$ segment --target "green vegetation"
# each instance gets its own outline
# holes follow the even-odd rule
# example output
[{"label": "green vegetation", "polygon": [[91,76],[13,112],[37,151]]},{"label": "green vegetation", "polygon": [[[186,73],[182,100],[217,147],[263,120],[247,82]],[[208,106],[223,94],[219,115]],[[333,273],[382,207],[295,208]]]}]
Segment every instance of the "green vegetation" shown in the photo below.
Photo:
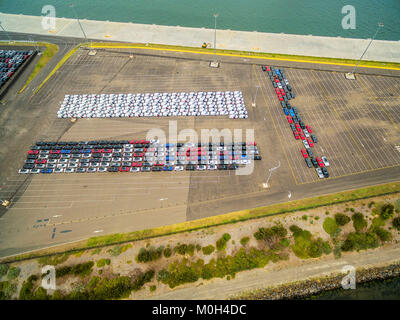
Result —
[{"label": "green vegetation", "polygon": [[7,277],[9,280],[13,280],[17,278],[19,275],[21,271],[19,267],[12,267],[8,270]]},{"label": "green vegetation", "polygon": [[33,299],[33,295],[32,291],[34,284],[32,283],[38,279],[37,276],[33,275],[31,275],[22,285],[19,295],[19,300],[28,300]]},{"label": "green vegetation", "polygon": [[149,287],[150,292],[154,292],[156,289],[156,287],[157,286],[153,285]]},{"label": "green vegetation", "polygon": [[285,238],[281,240],[280,243],[283,247],[288,247],[290,244],[290,240],[286,238]]},{"label": "green vegetation", "polygon": [[106,265],[110,265],[111,260],[109,259],[102,259],[98,260],[96,264],[98,268],[99,267],[104,267]]},{"label": "green vegetation", "polygon": [[231,236],[227,233],[225,233],[221,238],[217,240],[216,245],[217,250],[220,251],[225,250],[227,242],[231,239]]},{"label": "green vegetation", "polygon": [[279,256],[271,251],[261,250],[254,248],[250,248],[247,254],[245,249],[241,248],[236,254],[227,256],[223,255],[216,259],[212,259],[206,265],[202,259],[192,262],[187,259],[175,262],[169,265],[168,271],[164,269],[159,271],[157,275],[157,280],[167,285],[171,288],[187,283],[195,282],[199,279],[209,279],[217,277],[219,278],[223,278],[228,275],[234,277],[236,273],[245,270],[264,267],[270,260],[275,262],[279,260]]},{"label": "green vegetation", "polygon": [[112,256],[117,256],[119,255],[127,250],[132,247],[132,244],[127,244],[122,246],[120,245],[114,246],[112,249],[108,250],[109,254]]},{"label": "green vegetation", "polygon": [[346,215],[342,213],[336,213],[334,217],[335,219],[336,224],[339,226],[343,226],[347,224],[352,219]]},{"label": "green vegetation", "polygon": [[163,252],[163,254],[165,258],[169,258],[172,254],[172,251],[170,247],[169,246],[165,248]]},{"label": "green vegetation", "polygon": [[62,277],[66,275],[73,275],[83,277],[90,275],[92,272],[92,267],[94,266],[94,262],[93,261],[89,261],[89,262],[78,264],[71,266],[67,266],[59,268],[56,269],[56,276],[57,278]]},{"label": "green vegetation", "polygon": [[136,261],[142,263],[144,263],[157,260],[160,259],[163,253],[163,247],[161,246],[156,249],[153,246],[148,249],[142,248],[140,249],[138,254],[136,257]]},{"label": "green vegetation", "polygon": [[240,242],[242,246],[246,246],[247,242],[248,243],[250,239],[249,237],[243,237],[240,241]]},{"label": "green vegetation", "polygon": [[287,230],[282,226],[281,225],[277,225],[269,228],[262,228],[264,227],[259,228],[257,232],[254,233],[255,240],[264,241],[269,248],[272,249],[277,249],[277,246],[287,234]]},{"label": "green vegetation", "polygon": [[336,222],[336,218],[334,219],[330,217],[326,217],[323,223],[323,229],[332,237],[334,237],[337,233],[339,228]]},{"label": "green vegetation", "polygon": [[303,259],[312,258],[316,258],[322,256],[322,254],[328,254],[332,252],[332,250],[328,242],[324,242],[322,238],[313,239],[313,238],[310,232],[302,229],[297,226],[293,225],[290,228],[293,234],[295,240],[295,244],[291,247],[296,256]]},{"label": "green vegetation", "polygon": [[100,253],[101,252],[101,248],[97,248],[91,251],[91,255],[95,255]]},{"label": "green vegetation", "polygon": [[53,256],[49,256],[41,257],[38,259],[38,263],[42,265],[54,265],[54,266],[62,263],[68,260],[70,253],[61,253]]},{"label": "green vegetation", "polygon": [[395,212],[398,213],[400,213],[400,199],[397,199],[394,203]]},{"label": "green vegetation", "polygon": [[308,218],[308,216],[307,215],[303,215],[302,217],[303,218],[301,219],[306,221]]},{"label": "green vegetation", "polygon": [[394,213],[394,205],[390,203],[387,203],[381,206],[380,210],[379,214],[382,219],[387,220],[392,218]]},{"label": "green vegetation", "polygon": [[[77,46],[68,52],[59,62],[55,67],[48,75],[44,80],[37,88],[34,92],[35,95],[41,88],[56,72],[75,52],[79,49],[80,45],[77,45]],[[25,88],[24,86],[23,90]],[[58,46],[57,49],[58,51]]]},{"label": "green vegetation", "polygon": [[0,264],[0,278],[7,274],[7,273],[9,269],[9,265],[7,264]]},{"label": "green vegetation", "polygon": [[174,249],[175,252],[181,255],[185,255],[187,254],[191,256],[193,256],[195,248],[195,245],[193,244],[188,244],[190,245],[184,244],[178,244]]},{"label": "green vegetation", "polygon": [[380,217],[376,217],[372,219],[372,226],[375,227],[381,227],[385,225],[385,221]]},{"label": "green vegetation", "polygon": [[392,223],[394,228],[395,228],[400,231],[400,217],[397,217],[393,219]]},{"label": "green vegetation", "polygon": [[207,246],[202,248],[202,251],[204,255],[209,255],[214,252],[215,248],[213,245],[209,245]]},{"label": "green vegetation", "polygon": [[358,231],[357,232],[353,232],[348,234],[347,238],[344,242],[341,248],[344,251],[364,250],[366,249],[375,248],[379,246],[379,242],[378,237],[374,232],[370,232],[370,231],[363,233],[362,233]]},{"label": "green vegetation", "polygon": [[17,286],[14,284],[7,281],[2,281],[4,282],[0,282],[0,300],[9,300],[16,291],[17,290]]},{"label": "green vegetation", "polygon": [[366,228],[368,224],[364,217],[362,213],[358,212],[356,213],[354,213],[351,219],[352,219],[354,228],[355,228],[356,232],[360,232]]},{"label": "green vegetation", "polygon": [[375,226],[377,227],[372,227],[371,230],[372,231],[377,235],[380,240],[380,241],[384,242],[391,241],[393,237],[392,238],[392,234],[388,231],[382,228],[383,227]]}]

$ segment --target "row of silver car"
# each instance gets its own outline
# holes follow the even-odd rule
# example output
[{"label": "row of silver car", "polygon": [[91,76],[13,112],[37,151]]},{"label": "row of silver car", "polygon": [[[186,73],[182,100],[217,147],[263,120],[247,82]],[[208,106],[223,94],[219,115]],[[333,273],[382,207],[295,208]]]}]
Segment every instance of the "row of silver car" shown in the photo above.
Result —
[{"label": "row of silver car", "polygon": [[133,94],[66,95],[64,99],[60,104],[60,108],[57,113],[58,118],[102,118],[125,117],[141,117],[186,116],[218,116],[223,115],[232,118],[247,118],[248,116],[242,93],[241,91],[221,91],[221,92],[159,93]]}]

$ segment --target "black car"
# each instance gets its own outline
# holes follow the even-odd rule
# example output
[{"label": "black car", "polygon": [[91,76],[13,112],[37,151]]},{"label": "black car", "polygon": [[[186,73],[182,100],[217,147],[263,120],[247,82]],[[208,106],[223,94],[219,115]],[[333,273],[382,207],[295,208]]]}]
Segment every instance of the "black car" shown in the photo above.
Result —
[{"label": "black car", "polygon": [[295,98],[295,95],[293,91],[291,91],[291,97],[292,99]]},{"label": "black car", "polygon": [[312,164],[310,159],[309,158],[305,158],[305,161],[308,167],[308,168],[312,168]]},{"label": "black car", "polygon": [[329,176],[329,174],[326,168],[324,167],[321,168],[323,174],[325,178],[328,178]]},{"label": "black car", "polygon": [[306,150],[310,158],[314,157],[312,150],[310,148],[306,148]]},{"label": "black car", "polygon": [[153,166],[149,163],[145,162],[141,165],[144,167],[150,167]]},{"label": "black car", "polygon": [[186,168],[186,170],[190,171],[194,171],[195,170],[195,166],[193,165],[187,165]]},{"label": "black car", "polygon": [[264,65],[262,65],[262,71],[266,71],[266,69]]},{"label": "black car", "polygon": [[35,164],[30,163],[26,163],[23,165],[23,169],[33,169],[35,166]]},{"label": "black car", "polygon": [[315,158],[313,156],[311,159],[312,165],[313,163],[314,168],[318,168],[319,166],[319,165]]},{"label": "black car", "polygon": [[140,170],[143,172],[150,172],[151,170],[151,168],[149,167],[142,167]]},{"label": "black car", "polygon": [[78,173],[85,173],[86,171],[86,169],[84,168],[80,168],[82,167],[76,169],[77,174]]},{"label": "black car", "polygon": [[232,165],[228,165],[228,170],[236,170],[240,167],[236,164],[230,164]]},{"label": "black car", "polygon": [[118,172],[119,170],[119,168],[117,167],[110,167],[106,170],[109,172]]},{"label": "black car", "polygon": [[218,170],[227,170],[228,169],[227,165],[223,164],[219,164],[221,165],[218,165]]},{"label": "black car", "polygon": [[259,155],[255,155],[254,158],[254,160],[262,160],[262,157]]},{"label": "black car", "polygon": [[315,135],[313,134],[311,134],[311,138],[314,143],[318,143],[316,142],[318,141]]},{"label": "black car", "polygon": [[304,130],[306,128],[305,125],[303,121],[299,121],[299,123],[300,127]]}]

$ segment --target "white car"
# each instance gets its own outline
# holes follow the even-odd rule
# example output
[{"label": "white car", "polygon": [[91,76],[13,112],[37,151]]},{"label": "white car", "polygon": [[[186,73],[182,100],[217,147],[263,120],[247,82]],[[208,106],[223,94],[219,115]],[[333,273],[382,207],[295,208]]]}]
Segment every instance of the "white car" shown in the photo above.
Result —
[{"label": "white car", "polygon": [[316,168],[316,171],[320,179],[323,179],[324,177],[323,173],[322,172],[321,168]]},{"label": "white car", "polygon": [[310,147],[307,141],[306,140],[302,140],[303,144],[304,144],[305,148],[310,148]]},{"label": "white car", "polygon": [[310,135],[307,129],[303,129],[303,134],[304,132],[305,137],[309,138],[310,136]]},{"label": "white car", "polygon": [[23,174],[29,174],[30,172],[30,170],[28,169],[20,169],[18,172],[18,173]]},{"label": "white car", "polygon": [[212,165],[208,165],[207,168],[207,170],[217,170],[217,166],[213,164]]},{"label": "white car", "polygon": [[328,167],[330,164],[328,160],[325,156],[322,156],[321,158],[325,166]]},{"label": "white car", "polygon": [[183,171],[184,169],[184,167],[182,166],[175,166],[174,169],[176,171]]}]

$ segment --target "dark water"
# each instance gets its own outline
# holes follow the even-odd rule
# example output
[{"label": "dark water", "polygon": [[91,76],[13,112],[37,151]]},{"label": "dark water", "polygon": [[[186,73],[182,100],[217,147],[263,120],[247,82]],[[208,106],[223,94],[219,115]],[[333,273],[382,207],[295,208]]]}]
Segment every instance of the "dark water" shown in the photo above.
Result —
[{"label": "dark water", "polygon": [[[224,29],[295,34],[308,34],[324,36],[339,36],[349,38],[371,38],[376,31],[378,22],[383,22],[385,26],[380,32],[376,39],[389,40],[400,40],[400,0],[244,0],[68,0],[0,0],[0,12],[41,16],[42,6],[50,4],[55,7],[57,17],[74,18],[74,13],[68,5],[73,2],[79,17],[94,20],[108,20],[112,21],[179,26],[214,28],[214,12],[220,13],[217,21],[219,29]],[[354,6],[356,10],[356,29],[343,30],[341,22],[344,16],[341,12],[342,7],[349,4]]]},{"label": "dark water", "polygon": [[349,290],[340,289],[332,291],[329,291],[319,295],[312,299],[319,300],[383,300],[400,300],[400,278],[394,278],[394,279],[382,281],[376,281],[357,285],[356,289],[354,290],[349,289]]}]

